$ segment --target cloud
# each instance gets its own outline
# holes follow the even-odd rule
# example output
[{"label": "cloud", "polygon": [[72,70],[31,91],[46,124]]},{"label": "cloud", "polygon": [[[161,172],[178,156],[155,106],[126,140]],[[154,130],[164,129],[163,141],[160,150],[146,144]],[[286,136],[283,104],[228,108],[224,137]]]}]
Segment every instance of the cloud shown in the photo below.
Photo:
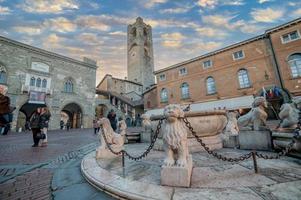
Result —
[{"label": "cloud", "polygon": [[[112,27],[103,21],[108,20],[108,16],[102,15],[99,16],[95,15],[88,15],[84,16],[79,16],[76,20],[77,25],[83,28],[99,30],[100,31],[107,31]],[[112,17],[111,19],[113,19]]]},{"label": "cloud", "polygon": [[80,42],[86,44],[91,45],[95,46],[94,45],[98,46],[104,43],[101,39],[101,38],[98,37],[97,34],[93,33],[83,33],[78,36],[77,37],[77,38]]},{"label": "cloud", "polygon": [[204,8],[206,7],[209,8],[214,8],[217,4],[218,6],[218,0],[198,0],[198,5]]},{"label": "cloud", "polygon": [[11,10],[7,7],[0,6],[0,15],[7,15],[11,14]]},{"label": "cloud", "polygon": [[128,34],[126,32],[118,31],[113,31],[115,32],[110,32],[109,35],[118,36],[125,36]]},{"label": "cloud", "polygon": [[199,35],[208,37],[212,37],[217,38],[215,37],[222,38],[223,38],[227,36],[228,35],[227,32],[223,31],[223,30],[210,27],[206,27],[207,26],[198,28],[194,29],[199,33]]},{"label": "cloud", "polygon": [[202,17],[202,21],[205,23],[210,24],[217,27],[224,27],[228,29],[233,29],[235,25],[236,24],[230,24],[230,21],[235,17],[233,16],[217,15],[207,15]]},{"label": "cloud", "polygon": [[33,36],[34,35],[39,35],[41,32],[41,28],[37,27],[21,26],[17,26],[12,28],[17,32],[21,33],[25,33],[25,34]]},{"label": "cloud", "polygon": [[261,4],[267,2],[271,2],[275,0],[258,0],[258,3]]},{"label": "cloud", "polygon": [[164,9],[159,11],[161,14],[176,14],[185,13],[192,9],[194,7],[190,5],[182,5],[181,7],[173,8]]},{"label": "cloud", "polygon": [[223,1],[223,5],[229,5],[236,6],[240,6],[245,4],[244,0],[231,0],[227,1]]},{"label": "cloud", "polygon": [[79,4],[74,0],[25,0],[23,3],[18,5],[18,7],[19,7],[25,11],[31,13],[52,13],[57,14],[62,12],[66,10],[70,10],[79,9]]},{"label": "cloud", "polygon": [[43,41],[42,45],[44,48],[52,50],[61,46],[64,40],[64,39],[61,38],[56,35],[58,34],[53,33],[49,35],[43,39]]},{"label": "cloud", "polygon": [[255,21],[260,22],[265,22],[269,23],[270,22],[274,22],[283,17],[284,13],[284,10],[280,9],[277,9],[268,8],[264,9],[253,9],[253,12],[252,10],[251,15]]},{"label": "cloud", "polygon": [[170,33],[162,34],[161,37],[163,39],[162,44],[164,47],[172,48],[176,48],[181,46],[182,44],[183,39],[185,39],[185,36],[178,32],[174,32],[176,33]]},{"label": "cloud", "polygon": [[51,30],[58,32],[64,33],[68,32],[72,32],[76,30],[77,26],[75,23],[63,17],[57,17],[59,18],[49,19],[45,21],[44,21],[43,25]]},{"label": "cloud", "polygon": [[201,7],[203,8],[207,8],[212,9],[218,6],[228,5],[233,6],[240,6],[245,4],[244,0],[198,0],[197,4]]},{"label": "cloud", "polygon": [[299,17],[301,16],[301,8],[298,9],[293,12],[293,14],[294,16]]},{"label": "cloud", "polygon": [[157,4],[162,4],[167,2],[169,0],[145,0],[141,1],[141,2],[145,8],[151,8],[155,6]]},{"label": "cloud", "polygon": [[195,50],[209,51],[212,51],[217,49],[221,47],[222,45],[222,43],[220,42],[216,42],[210,41],[212,42],[200,42],[196,43],[195,48],[194,46]]},{"label": "cloud", "polygon": [[94,9],[99,9],[99,7],[100,7],[98,3],[94,2],[89,2],[89,5]]}]

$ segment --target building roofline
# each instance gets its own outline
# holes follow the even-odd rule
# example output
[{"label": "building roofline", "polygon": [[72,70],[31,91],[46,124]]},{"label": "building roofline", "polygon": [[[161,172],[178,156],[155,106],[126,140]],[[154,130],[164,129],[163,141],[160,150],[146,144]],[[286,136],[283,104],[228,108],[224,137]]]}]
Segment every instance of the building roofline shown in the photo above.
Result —
[{"label": "building roofline", "polygon": [[301,17],[298,18],[293,20],[292,20],[284,24],[279,25],[275,27],[268,29],[264,32],[267,34],[271,34],[269,33],[275,32],[288,27],[296,24],[301,22]]},{"label": "building roofline", "polygon": [[97,89],[99,87],[106,78],[107,76],[111,76],[113,80],[114,79],[119,80],[121,81],[124,81],[135,84],[139,86],[144,86],[142,84],[131,81],[124,79],[122,79],[114,77],[110,74],[106,74],[96,87]]},{"label": "building roofline", "polygon": [[25,49],[27,49],[38,54],[39,54],[56,57],[56,58],[69,61],[70,62],[74,62],[72,63],[83,65],[90,68],[97,69],[98,67],[97,65],[93,65],[82,61],[78,60],[62,55],[52,52],[36,47],[23,43],[19,42],[15,40],[4,37],[0,35],[0,41],[6,42],[6,43],[15,45]]},{"label": "building roofline", "polygon": [[162,69],[155,71],[154,74],[157,74],[168,70],[182,66],[182,65],[190,63],[201,59],[215,55],[223,52],[240,46],[246,44],[262,39],[266,37],[265,33],[260,35],[256,36],[231,45],[225,47],[211,52],[205,54],[200,56],[195,57],[191,59],[178,63]]},{"label": "building roofline", "polygon": [[172,65],[168,67],[155,71],[154,74],[156,74],[172,69],[182,66],[182,65],[190,63],[195,61],[201,59],[220,53],[230,49],[232,49],[245,44],[249,43],[268,37],[269,34],[290,26],[294,25],[301,22],[301,17],[297,18],[284,24],[282,24],[273,28],[267,29],[264,34],[259,35],[252,38],[247,39],[242,41],[225,47],[203,55],[193,58],[189,60],[184,61],[177,64]]},{"label": "building roofline", "polygon": [[157,88],[157,84],[156,84],[152,86],[148,89],[141,94],[143,95],[151,91],[156,88]]}]

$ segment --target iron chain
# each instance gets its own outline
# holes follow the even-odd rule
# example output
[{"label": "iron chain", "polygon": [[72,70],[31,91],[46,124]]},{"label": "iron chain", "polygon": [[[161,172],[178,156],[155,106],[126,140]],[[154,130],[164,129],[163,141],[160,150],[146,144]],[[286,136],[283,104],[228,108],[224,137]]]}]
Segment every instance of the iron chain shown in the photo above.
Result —
[{"label": "iron chain", "polygon": [[152,149],[155,143],[160,131],[162,124],[163,119],[160,119],[157,126],[155,133],[151,139],[151,142],[148,148],[142,154],[138,156],[134,156],[130,155],[127,151],[123,150],[117,152],[113,150],[108,142],[103,130],[103,127],[101,126],[102,133],[105,141],[106,143],[106,145],[111,152],[116,155],[119,155],[123,153],[130,159],[136,161],[146,157],[148,154]]},{"label": "iron chain", "polygon": [[229,158],[211,150],[206,145],[202,140],[196,133],[191,125],[191,124],[185,116],[184,118],[182,118],[186,126],[190,131],[192,134],[205,150],[207,153],[217,158],[218,159],[225,161],[232,162],[236,162],[243,161],[250,158],[252,156],[252,152],[243,155],[239,157],[233,158]]}]

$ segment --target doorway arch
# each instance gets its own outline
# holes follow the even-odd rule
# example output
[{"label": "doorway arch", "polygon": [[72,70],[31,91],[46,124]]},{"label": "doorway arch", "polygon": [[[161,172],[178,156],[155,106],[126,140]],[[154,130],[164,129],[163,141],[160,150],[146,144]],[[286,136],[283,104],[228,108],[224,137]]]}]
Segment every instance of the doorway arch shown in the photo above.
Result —
[{"label": "doorway arch", "polygon": [[82,122],[82,118],[83,116],[81,107],[76,103],[70,103],[66,105],[65,105],[61,111],[61,116],[66,116],[66,120],[70,120],[71,129],[72,128],[81,128]]}]

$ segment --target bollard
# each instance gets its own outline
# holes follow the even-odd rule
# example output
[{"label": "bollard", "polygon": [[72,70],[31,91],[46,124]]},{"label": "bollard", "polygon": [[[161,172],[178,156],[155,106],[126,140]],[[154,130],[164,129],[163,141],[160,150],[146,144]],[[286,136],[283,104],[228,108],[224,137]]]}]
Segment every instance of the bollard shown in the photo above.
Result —
[{"label": "bollard", "polygon": [[254,167],[254,171],[257,175],[258,172],[258,169],[256,157],[256,152],[254,151],[253,150],[252,155]]}]

